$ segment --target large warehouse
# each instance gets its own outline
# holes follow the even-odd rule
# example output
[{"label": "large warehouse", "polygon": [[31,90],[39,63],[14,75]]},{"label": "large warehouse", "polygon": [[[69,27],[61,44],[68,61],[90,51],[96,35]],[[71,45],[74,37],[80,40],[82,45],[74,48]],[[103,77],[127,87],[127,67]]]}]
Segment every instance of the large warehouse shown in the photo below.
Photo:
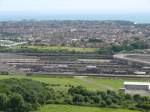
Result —
[{"label": "large warehouse", "polygon": [[140,82],[124,82],[124,86],[126,90],[139,90],[150,91],[150,83]]},{"label": "large warehouse", "polygon": [[125,93],[134,95],[135,94],[139,94],[145,96],[150,96],[150,83],[146,82],[124,82],[124,88],[123,88]]}]

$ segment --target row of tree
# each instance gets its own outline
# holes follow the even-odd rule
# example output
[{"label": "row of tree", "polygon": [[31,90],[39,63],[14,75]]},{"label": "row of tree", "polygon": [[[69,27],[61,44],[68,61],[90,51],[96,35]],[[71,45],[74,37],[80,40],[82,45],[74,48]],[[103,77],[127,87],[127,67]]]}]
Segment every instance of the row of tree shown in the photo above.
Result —
[{"label": "row of tree", "polygon": [[79,86],[77,87],[73,87],[68,90],[68,94],[71,95],[72,100],[71,100],[70,104],[83,105],[94,106],[101,107],[118,108],[124,108],[136,110],[141,110],[146,111],[148,112],[150,109],[150,97],[143,96],[137,95],[132,96],[128,94],[114,92],[109,90],[105,92],[101,92],[99,91],[95,92],[89,91],[83,87]]},{"label": "row of tree", "polygon": [[148,42],[143,41],[136,39],[134,40],[136,41],[128,42],[130,41],[125,41],[120,45],[114,45],[114,44],[109,46],[109,47],[100,48],[98,51],[99,54],[112,54],[117,53],[123,51],[132,51],[136,49],[148,49],[150,46]]}]

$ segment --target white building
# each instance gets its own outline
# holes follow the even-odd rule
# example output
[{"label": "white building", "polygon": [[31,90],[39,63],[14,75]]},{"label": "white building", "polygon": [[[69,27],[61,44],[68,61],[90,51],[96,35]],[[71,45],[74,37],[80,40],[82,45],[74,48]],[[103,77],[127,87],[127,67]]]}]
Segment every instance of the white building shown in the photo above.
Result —
[{"label": "white building", "polygon": [[135,70],[134,74],[139,75],[146,75],[146,72],[136,71]]},{"label": "white building", "polygon": [[96,69],[98,67],[90,65],[85,67],[88,69]]},{"label": "white building", "polygon": [[127,90],[141,90],[150,91],[150,83],[142,82],[124,82],[124,88]]},{"label": "white building", "polygon": [[144,96],[150,96],[150,83],[146,82],[124,82],[124,88],[120,89],[122,91],[127,94],[129,94],[133,95],[138,94]]}]

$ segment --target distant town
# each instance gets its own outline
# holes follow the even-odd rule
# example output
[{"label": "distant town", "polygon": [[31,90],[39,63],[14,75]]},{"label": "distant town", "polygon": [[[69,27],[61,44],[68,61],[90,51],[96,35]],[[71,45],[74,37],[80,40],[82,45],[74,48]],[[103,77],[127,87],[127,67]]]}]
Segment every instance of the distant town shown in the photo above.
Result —
[{"label": "distant town", "polygon": [[83,47],[87,48],[85,47],[99,48],[108,46],[112,44],[119,45],[123,44],[123,42],[128,41],[132,42],[135,38],[140,40],[143,41],[149,42],[150,40],[150,24],[137,24],[132,22],[126,21],[74,21],[32,21],[24,20],[22,21],[14,21],[0,22],[0,39],[3,40],[9,40],[19,42],[27,42],[32,45],[37,45],[62,46]]}]

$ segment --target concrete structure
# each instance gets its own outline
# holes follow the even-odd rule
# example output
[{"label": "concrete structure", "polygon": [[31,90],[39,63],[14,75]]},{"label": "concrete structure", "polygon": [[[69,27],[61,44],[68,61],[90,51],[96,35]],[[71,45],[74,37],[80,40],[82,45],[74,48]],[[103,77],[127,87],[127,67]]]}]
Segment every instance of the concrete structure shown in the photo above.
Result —
[{"label": "concrete structure", "polygon": [[150,83],[146,82],[124,82],[124,88],[120,90],[122,90],[127,94],[132,94],[130,95],[138,94],[144,96],[150,96]]},{"label": "concrete structure", "polygon": [[135,70],[134,74],[139,75],[146,75],[146,72],[136,71]]},{"label": "concrete structure", "polygon": [[150,55],[148,54],[118,54],[113,56],[114,57],[114,61],[118,63],[127,64],[133,66],[143,67],[144,65],[144,67],[147,66],[145,67],[150,66]]},{"label": "concrete structure", "polygon": [[0,40],[0,46],[3,47],[8,47],[20,45],[27,44],[27,42],[15,42],[8,40]]},{"label": "concrete structure", "polygon": [[126,90],[141,90],[150,91],[150,83],[140,82],[124,82],[124,86]]},{"label": "concrete structure", "polygon": [[88,69],[96,69],[98,67],[90,65],[85,67]]}]

